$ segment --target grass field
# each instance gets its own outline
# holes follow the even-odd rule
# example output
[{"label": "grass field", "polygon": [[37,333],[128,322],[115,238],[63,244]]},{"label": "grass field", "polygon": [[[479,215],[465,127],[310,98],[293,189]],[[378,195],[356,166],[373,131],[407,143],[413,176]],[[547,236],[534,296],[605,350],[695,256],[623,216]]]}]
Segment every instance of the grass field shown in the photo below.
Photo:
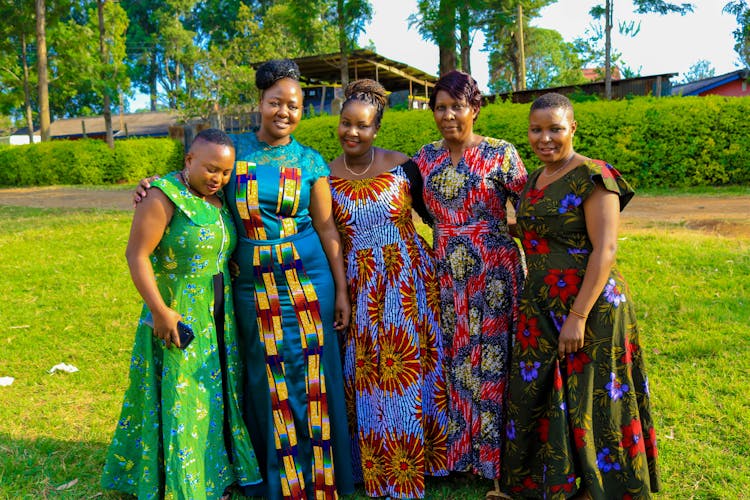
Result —
[{"label": "grass field", "polygon": [[[13,385],[0,388],[0,499],[49,498],[120,498],[99,488],[98,480],[105,453],[119,410],[126,381],[132,339],[140,300],[130,280],[124,256],[131,214],[122,212],[78,211],[0,207],[0,277],[3,292],[0,306],[0,376],[15,377]],[[621,268],[634,291],[647,357],[656,422],[665,499],[723,499],[750,498],[750,331],[750,240],[692,232],[676,227],[622,232],[618,256]],[[428,498],[463,499],[482,498],[487,485],[461,486],[446,480],[428,484]],[[78,373],[47,373],[53,365],[63,362],[77,366]]]}]

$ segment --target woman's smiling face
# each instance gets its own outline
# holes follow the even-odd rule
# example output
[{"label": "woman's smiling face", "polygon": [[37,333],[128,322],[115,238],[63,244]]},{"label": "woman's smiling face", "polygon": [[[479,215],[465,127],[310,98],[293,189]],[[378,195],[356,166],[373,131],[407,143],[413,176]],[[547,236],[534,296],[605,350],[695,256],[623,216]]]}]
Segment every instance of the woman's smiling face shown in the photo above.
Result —
[{"label": "woman's smiling face", "polygon": [[529,116],[528,139],[534,153],[544,164],[556,164],[570,157],[573,150],[573,138],[577,125],[570,110],[558,107],[537,109],[531,112]]},{"label": "woman's smiling face", "polygon": [[363,101],[353,100],[348,102],[341,112],[337,132],[342,148],[346,154],[352,157],[360,156],[366,153],[371,147],[378,129],[376,122],[376,114],[377,112],[376,107]]}]

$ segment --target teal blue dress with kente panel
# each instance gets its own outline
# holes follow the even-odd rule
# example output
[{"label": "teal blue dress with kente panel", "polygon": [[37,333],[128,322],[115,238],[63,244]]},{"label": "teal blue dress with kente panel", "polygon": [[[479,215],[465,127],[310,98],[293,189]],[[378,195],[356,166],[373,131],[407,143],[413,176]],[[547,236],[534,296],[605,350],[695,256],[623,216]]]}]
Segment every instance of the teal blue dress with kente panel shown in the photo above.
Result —
[{"label": "teal blue dress with kente panel", "polygon": [[244,489],[246,494],[274,499],[328,499],[354,491],[340,349],[334,324],[335,288],[329,264],[310,215],[311,192],[314,184],[329,175],[328,166],[319,153],[293,139],[286,145],[272,146],[259,141],[253,132],[234,136],[237,159],[233,175],[226,189],[228,204],[235,218],[239,236],[234,258],[242,271],[234,283],[235,303],[248,379],[246,418],[264,477],[263,485]]},{"label": "teal blue dress with kente panel", "polygon": [[[136,495],[140,499],[219,499],[230,484],[253,484],[261,481],[257,460],[241,414],[241,393],[242,367],[236,338],[231,289],[227,281],[222,290],[214,290],[215,276],[220,272],[228,276],[228,259],[236,244],[236,231],[226,206],[220,209],[191,194],[174,172],[153,182],[175,205],[174,214],[159,244],[150,257],[159,291],[166,304],[183,316],[183,321],[193,328],[195,339],[183,350],[173,347],[166,349],[162,340],[154,336],[152,328],[144,322],[150,313],[144,303],[132,353],[128,387],[113,439],[108,452],[102,480],[103,487]],[[224,297],[224,331],[218,333],[214,316],[215,295]],[[225,337],[220,343],[217,333]],[[224,356],[220,352],[220,345],[224,346]]]}]

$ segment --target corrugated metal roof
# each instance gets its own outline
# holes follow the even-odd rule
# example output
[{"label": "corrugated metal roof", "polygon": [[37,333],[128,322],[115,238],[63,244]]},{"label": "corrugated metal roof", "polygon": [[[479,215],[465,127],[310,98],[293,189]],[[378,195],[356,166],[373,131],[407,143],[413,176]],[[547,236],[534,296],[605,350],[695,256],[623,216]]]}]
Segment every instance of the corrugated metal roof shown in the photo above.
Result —
[{"label": "corrugated metal roof", "polygon": [[747,69],[741,69],[735,71],[720,75],[691,82],[686,84],[674,85],[672,88],[672,95],[677,95],[688,96],[697,95],[717,87],[736,80],[748,78],[750,71]]},{"label": "corrugated metal roof", "polygon": [[[350,80],[368,78],[378,81],[390,92],[410,89],[410,82],[415,94],[423,94],[425,85],[428,89],[434,87],[437,77],[426,72],[403,63],[389,59],[367,49],[359,49],[351,52],[348,57],[349,73]],[[341,59],[340,53],[302,57],[294,59],[299,67],[303,83],[311,85],[320,85],[333,86],[341,84],[341,74],[339,66]],[[252,64],[257,68],[262,62]]]},{"label": "corrugated metal roof", "polygon": [[[118,138],[128,136],[134,137],[143,136],[167,136],[170,126],[175,125],[179,116],[173,112],[145,112],[119,115],[113,113],[112,118],[113,135]],[[56,120],[50,124],[50,137],[55,138],[68,138],[83,137],[85,128],[85,135],[98,136],[106,133],[103,115],[93,117],[84,117]]]}]

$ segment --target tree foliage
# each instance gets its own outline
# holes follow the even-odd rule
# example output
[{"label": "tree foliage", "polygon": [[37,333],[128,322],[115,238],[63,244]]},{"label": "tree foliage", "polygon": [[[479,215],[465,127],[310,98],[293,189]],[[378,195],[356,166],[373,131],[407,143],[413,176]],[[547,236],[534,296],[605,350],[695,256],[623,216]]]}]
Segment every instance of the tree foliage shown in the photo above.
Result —
[{"label": "tree foliage", "polygon": [[699,60],[692,65],[687,72],[682,75],[682,78],[679,83],[684,84],[715,76],[715,69],[708,60]]},{"label": "tree foliage", "polygon": [[735,40],[735,50],[739,57],[741,63],[745,68],[750,67],[750,7],[747,0],[732,0],[724,6],[723,11],[731,14],[735,16],[737,20],[738,26],[733,33]]}]

